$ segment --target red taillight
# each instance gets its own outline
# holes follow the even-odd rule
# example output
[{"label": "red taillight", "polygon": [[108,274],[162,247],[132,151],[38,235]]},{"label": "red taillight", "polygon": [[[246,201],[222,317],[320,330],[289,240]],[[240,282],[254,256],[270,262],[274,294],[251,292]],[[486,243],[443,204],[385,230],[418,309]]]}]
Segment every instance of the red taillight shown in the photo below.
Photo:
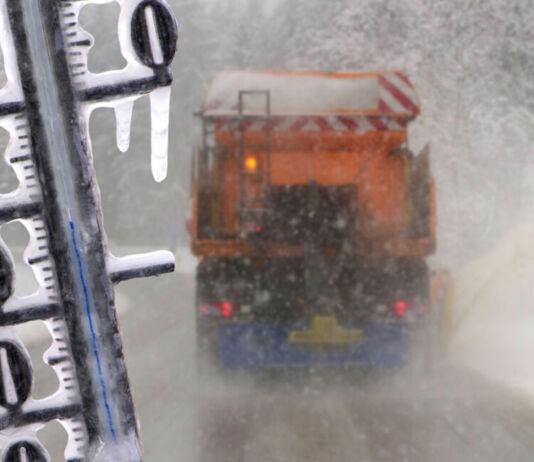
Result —
[{"label": "red taillight", "polygon": [[241,226],[243,226],[243,230],[246,232],[251,232],[260,233],[262,230],[262,226],[251,222],[246,222]]},{"label": "red taillight", "polygon": [[236,315],[239,311],[239,307],[236,303],[228,301],[224,301],[220,302],[212,302],[206,303],[201,306],[200,310],[203,315],[210,316],[217,316],[230,317]]},{"label": "red taillight", "polygon": [[394,312],[398,317],[401,317],[405,315],[407,311],[407,303],[404,301],[396,301],[393,306]]},{"label": "red taillight", "polygon": [[398,300],[393,302],[391,306],[392,307],[392,311],[396,316],[400,318],[404,316],[409,312],[417,313],[418,312],[423,313],[427,311],[427,306],[419,302],[408,301],[402,300]]},{"label": "red taillight", "polygon": [[229,317],[233,315],[234,313],[234,307],[232,303],[230,302],[222,302],[220,306],[220,311],[223,317]]}]

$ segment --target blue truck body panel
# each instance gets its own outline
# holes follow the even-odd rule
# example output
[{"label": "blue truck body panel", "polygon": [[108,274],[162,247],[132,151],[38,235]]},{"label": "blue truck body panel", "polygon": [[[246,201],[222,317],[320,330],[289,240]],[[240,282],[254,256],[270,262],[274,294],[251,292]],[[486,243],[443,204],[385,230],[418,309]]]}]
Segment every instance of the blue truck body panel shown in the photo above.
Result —
[{"label": "blue truck body panel", "polygon": [[220,324],[218,330],[220,359],[226,368],[253,368],[329,366],[336,367],[348,365],[356,365],[376,367],[395,367],[405,363],[410,346],[410,332],[406,324],[395,322],[381,322],[347,326],[343,326],[344,329],[360,329],[363,335],[361,341],[332,345],[308,344],[289,342],[289,336],[292,331],[305,329],[310,327],[302,324],[292,326],[248,323],[242,324]]}]

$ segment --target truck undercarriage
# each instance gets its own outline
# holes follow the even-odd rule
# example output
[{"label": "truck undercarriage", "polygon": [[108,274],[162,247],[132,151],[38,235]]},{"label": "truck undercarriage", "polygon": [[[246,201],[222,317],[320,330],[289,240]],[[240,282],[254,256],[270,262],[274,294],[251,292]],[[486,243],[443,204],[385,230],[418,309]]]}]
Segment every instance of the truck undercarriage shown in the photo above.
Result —
[{"label": "truck undercarriage", "polygon": [[[424,260],[409,258],[386,258],[368,259],[348,257],[328,258],[250,258],[204,259],[199,265],[197,272],[197,335],[200,358],[211,362],[219,362],[228,367],[274,367],[282,365],[304,366],[316,365],[321,355],[325,364],[335,365],[352,363],[376,366],[401,364],[408,353],[409,336],[425,322],[429,311],[428,269]],[[362,330],[366,342],[362,343],[363,338],[336,338],[336,332],[349,332],[357,329]],[[308,341],[298,341],[290,339],[293,332],[309,332]],[[377,344],[397,349],[385,356]],[[373,348],[376,354],[370,354],[369,339],[379,336]],[[333,328],[326,326],[326,322],[335,323]],[[282,349],[287,356],[282,360]],[[317,327],[318,320],[324,322]]]}]

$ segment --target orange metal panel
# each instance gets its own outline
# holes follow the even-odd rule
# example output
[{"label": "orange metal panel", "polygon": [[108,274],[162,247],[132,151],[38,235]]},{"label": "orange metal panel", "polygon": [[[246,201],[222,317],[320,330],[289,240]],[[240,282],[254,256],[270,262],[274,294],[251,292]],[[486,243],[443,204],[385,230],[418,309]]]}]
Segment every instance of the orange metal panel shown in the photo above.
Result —
[{"label": "orange metal panel", "polygon": [[307,184],[312,180],[325,185],[353,184],[364,162],[363,155],[353,152],[313,151],[276,151],[271,154],[271,184],[276,185]]},{"label": "orange metal panel", "polygon": [[[357,151],[369,149],[374,149],[379,145],[383,145],[386,149],[391,150],[403,143],[407,138],[407,130],[375,130],[366,132],[342,131],[305,131],[301,132],[277,131],[271,133],[270,146],[272,151],[308,151],[312,152],[316,150],[329,151]],[[237,152],[239,140],[237,132],[223,131],[216,131],[216,141],[223,149],[229,152]],[[247,131],[244,135],[244,145],[249,149],[264,149],[266,142],[266,136],[265,131]]]},{"label": "orange metal panel", "polygon": [[[406,130],[394,131],[346,132],[273,132],[271,140],[271,181],[273,185],[305,184],[312,180],[326,185],[356,184],[358,191],[360,234],[358,238],[366,242],[365,247],[358,250],[360,254],[398,255],[426,256],[435,250],[435,187],[431,184],[431,236],[423,239],[405,239],[411,226],[408,202],[407,157],[392,154],[407,138]],[[217,189],[222,213],[221,232],[227,235],[238,235],[238,219],[236,212],[239,196],[239,160],[237,156],[237,138],[234,133],[218,131],[215,137],[221,149]],[[216,255],[221,256],[256,255],[258,250],[239,240],[226,241],[195,241],[192,246],[197,255]],[[245,132],[245,143],[247,150],[244,155],[254,155],[261,171],[264,161],[265,132]],[[269,255],[300,255],[302,250],[294,247],[270,246],[261,250]],[[195,183],[194,188],[194,236],[197,237],[197,187]],[[250,176],[247,182],[248,192],[259,190]]]},{"label": "orange metal panel", "polygon": [[[406,140],[406,132],[375,131],[357,134],[352,132],[342,133],[278,133],[278,142],[272,143],[271,164],[271,184],[276,185],[307,184],[311,179],[325,185],[355,184],[358,189],[360,222],[362,227],[361,232],[367,236],[386,236],[406,232],[410,224],[406,200],[407,192],[406,167],[404,157],[389,154]],[[219,195],[222,199],[221,207],[224,211],[225,232],[231,234],[237,232],[236,207],[238,203],[239,161],[234,153],[237,148],[236,140],[227,132],[217,132],[218,140],[225,148]],[[265,147],[264,135],[260,133],[250,133],[245,145]],[[252,175],[248,175],[246,185],[248,197],[252,197],[261,190],[259,184],[255,184]],[[251,148],[245,152],[245,158],[250,155],[257,159],[259,169],[263,168],[265,153]],[[276,150],[282,146],[287,146],[301,150]]]},{"label": "orange metal panel", "polygon": [[[303,246],[270,245],[256,246],[242,240],[193,240],[191,249],[193,254],[200,257],[293,257],[303,256]],[[431,237],[428,238],[408,239],[395,239],[376,241],[368,241],[356,247],[352,252],[352,256],[388,256],[401,257],[405,256],[423,258],[435,251],[435,240]],[[340,251],[330,248],[324,249],[324,255],[332,257],[338,255]]]},{"label": "orange metal panel", "polygon": [[198,237],[198,182],[196,178],[192,178],[192,224],[191,235],[192,239],[197,239]]},{"label": "orange metal panel", "polygon": [[237,228],[237,221],[236,208],[239,201],[239,166],[237,160],[226,155],[222,157],[223,168],[222,166],[222,177],[219,186],[219,196],[222,202],[220,206],[224,213],[225,233],[232,234],[236,232]]}]

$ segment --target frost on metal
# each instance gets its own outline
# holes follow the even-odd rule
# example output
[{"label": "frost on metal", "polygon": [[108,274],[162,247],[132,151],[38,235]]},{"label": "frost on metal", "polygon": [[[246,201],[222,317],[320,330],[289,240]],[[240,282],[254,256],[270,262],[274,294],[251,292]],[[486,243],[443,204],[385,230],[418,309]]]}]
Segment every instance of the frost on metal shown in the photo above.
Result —
[{"label": "frost on metal", "polygon": [[[124,151],[129,147],[131,118],[135,99],[150,92],[152,108],[152,167],[155,180],[163,181],[167,170],[167,145],[171,77],[169,66],[175,52],[177,35],[175,19],[163,0],[117,0],[121,8],[119,31],[121,50],[128,64],[122,70],[96,74],[87,69],[87,56],[94,39],[77,24],[79,14],[84,5],[108,1],[0,0],[0,41],[8,83],[0,91],[0,125],[9,131],[10,141],[4,158],[16,174],[20,185],[10,193],[0,195],[0,225],[19,219],[30,233],[30,242],[24,253],[26,263],[32,267],[39,283],[37,292],[24,298],[13,295],[15,271],[10,250],[0,240],[0,445],[2,461],[50,461],[47,451],[36,434],[48,421],[57,420],[65,427],[69,438],[65,452],[66,461],[141,461],[137,426],[114,305],[113,284],[126,279],[154,275],[174,270],[174,257],[168,252],[155,252],[118,259],[108,252],[102,223],[99,192],[94,173],[88,128],[89,117],[94,107],[114,107],[117,121],[116,133],[119,150]],[[41,400],[32,399],[33,375],[30,356],[15,332],[15,326],[33,320],[44,320],[54,340],[43,358],[57,373],[61,385],[53,395]]]},{"label": "frost on metal", "polygon": [[[170,87],[171,79],[168,67],[175,53],[176,26],[164,2],[148,1],[98,0],[93,2],[73,2],[66,8],[69,20],[65,28],[68,34],[72,32],[69,24],[76,23],[78,40],[73,44],[77,51],[68,55],[71,69],[77,69],[73,74],[73,82],[85,101],[84,108],[87,115],[96,107],[113,107],[115,111],[117,130],[117,147],[123,152],[129,148],[131,117],[134,100],[150,91],[152,136],[151,151],[151,165],[154,179],[159,182],[165,180],[167,169],[167,147],[170,101]],[[119,22],[119,38],[121,51],[128,64],[122,70],[99,73],[91,73],[87,66],[88,53],[94,41],[91,35],[77,26],[80,11],[87,3],[106,3],[117,1],[122,6]]]}]

